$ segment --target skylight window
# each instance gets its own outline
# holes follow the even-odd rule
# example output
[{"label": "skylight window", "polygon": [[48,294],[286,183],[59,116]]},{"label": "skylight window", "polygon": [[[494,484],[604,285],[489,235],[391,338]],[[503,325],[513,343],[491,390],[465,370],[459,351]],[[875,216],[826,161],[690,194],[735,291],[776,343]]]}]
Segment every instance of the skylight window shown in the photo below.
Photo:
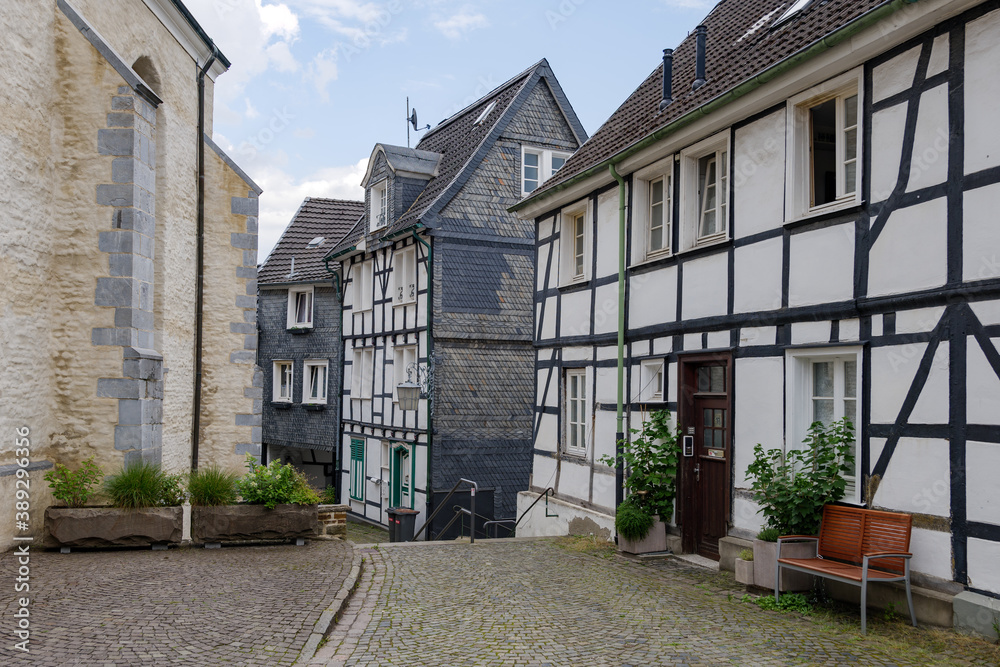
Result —
[{"label": "skylight window", "polygon": [[325,237],[315,237],[308,243],[307,248],[315,248],[323,244]]},{"label": "skylight window", "polygon": [[788,9],[785,13],[781,15],[775,23],[775,25],[779,25],[784,22],[790,19],[803,10],[813,1],[811,0],[796,0]]},{"label": "skylight window", "polygon": [[496,99],[489,104],[479,116],[475,122],[474,125],[478,126],[485,121],[485,120],[494,109],[496,105]]}]

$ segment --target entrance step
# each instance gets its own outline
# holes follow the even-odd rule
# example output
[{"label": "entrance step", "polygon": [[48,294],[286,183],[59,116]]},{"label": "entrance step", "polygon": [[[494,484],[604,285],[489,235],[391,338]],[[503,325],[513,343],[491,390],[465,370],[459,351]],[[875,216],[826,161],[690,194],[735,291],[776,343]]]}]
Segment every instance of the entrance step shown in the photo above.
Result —
[{"label": "entrance step", "polygon": [[718,572],[720,568],[720,563],[697,554],[676,554],[675,558],[693,565]]}]

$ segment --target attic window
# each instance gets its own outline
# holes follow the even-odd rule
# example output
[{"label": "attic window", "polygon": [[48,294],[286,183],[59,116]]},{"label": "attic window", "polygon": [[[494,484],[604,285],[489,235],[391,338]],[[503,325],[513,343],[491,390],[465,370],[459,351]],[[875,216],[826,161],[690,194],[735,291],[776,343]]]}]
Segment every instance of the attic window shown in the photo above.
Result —
[{"label": "attic window", "polygon": [[813,1],[811,0],[795,0],[785,13],[778,18],[774,25],[777,26],[790,19],[803,10]]},{"label": "attic window", "polygon": [[491,112],[495,109],[496,105],[496,99],[488,105],[475,121],[474,125],[477,126],[484,122]]},{"label": "attic window", "polygon": [[315,248],[321,246],[325,240],[325,237],[315,237],[308,243],[307,248]]}]

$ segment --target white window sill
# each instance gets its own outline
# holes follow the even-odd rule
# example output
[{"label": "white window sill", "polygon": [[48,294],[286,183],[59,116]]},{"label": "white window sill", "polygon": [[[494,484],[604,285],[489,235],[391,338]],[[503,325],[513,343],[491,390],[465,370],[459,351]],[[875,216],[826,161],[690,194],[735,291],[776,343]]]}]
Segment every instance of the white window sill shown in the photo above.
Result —
[{"label": "white window sill", "polygon": [[814,207],[800,213],[796,216],[785,221],[785,225],[804,221],[819,217],[828,214],[856,207],[862,204],[860,197],[852,195],[850,198],[844,198],[819,207]]},{"label": "white window sill", "polygon": [[399,308],[414,304],[418,300],[414,299],[411,299],[406,301],[394,302],[393,305],[394,308]]},{"label": "white window sill", "polygon": [[562,450],[564,455],[576,459],[587,460],[587,450],[581,449],[583,450],[566,448]]},{"label": "white window sill", "polygon": [[648,253],[641,259],[633,262],[629,267],[630,268],[640,267],[650,263],[672,257],[674,255],[669,248],[655,253]]},{"label": "white window sill", "polygon": [[588,277],[584,275],[585,276],[577,276],[560,283],[559,287],[569,287],[574,286],[588,282]]},{"label": "white window sill", "polygon": [[697,239],[692,249],[713,245],[729,240],[728,231],[710,236]]}]

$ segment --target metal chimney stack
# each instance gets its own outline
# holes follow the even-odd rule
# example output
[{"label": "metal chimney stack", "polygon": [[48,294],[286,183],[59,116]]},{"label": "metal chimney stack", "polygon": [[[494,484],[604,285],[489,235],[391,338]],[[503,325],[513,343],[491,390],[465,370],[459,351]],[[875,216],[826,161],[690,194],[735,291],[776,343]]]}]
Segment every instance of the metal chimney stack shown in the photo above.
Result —
[{"label": "metal chimney stack", "polygon": [[707,29],[704,25],[700,25],[695,29],[696,49],[696,77],[692,87],[694,91],[698,89],[706,83],[706,47]]},{"label": "metal chimney stack", "polygon": [[672,58],[673,50],[668,48],[663,50],[663,66],[662,89],[662,99],[659,105],[659,112],[664,110],[673,102],[672,93]]}]

